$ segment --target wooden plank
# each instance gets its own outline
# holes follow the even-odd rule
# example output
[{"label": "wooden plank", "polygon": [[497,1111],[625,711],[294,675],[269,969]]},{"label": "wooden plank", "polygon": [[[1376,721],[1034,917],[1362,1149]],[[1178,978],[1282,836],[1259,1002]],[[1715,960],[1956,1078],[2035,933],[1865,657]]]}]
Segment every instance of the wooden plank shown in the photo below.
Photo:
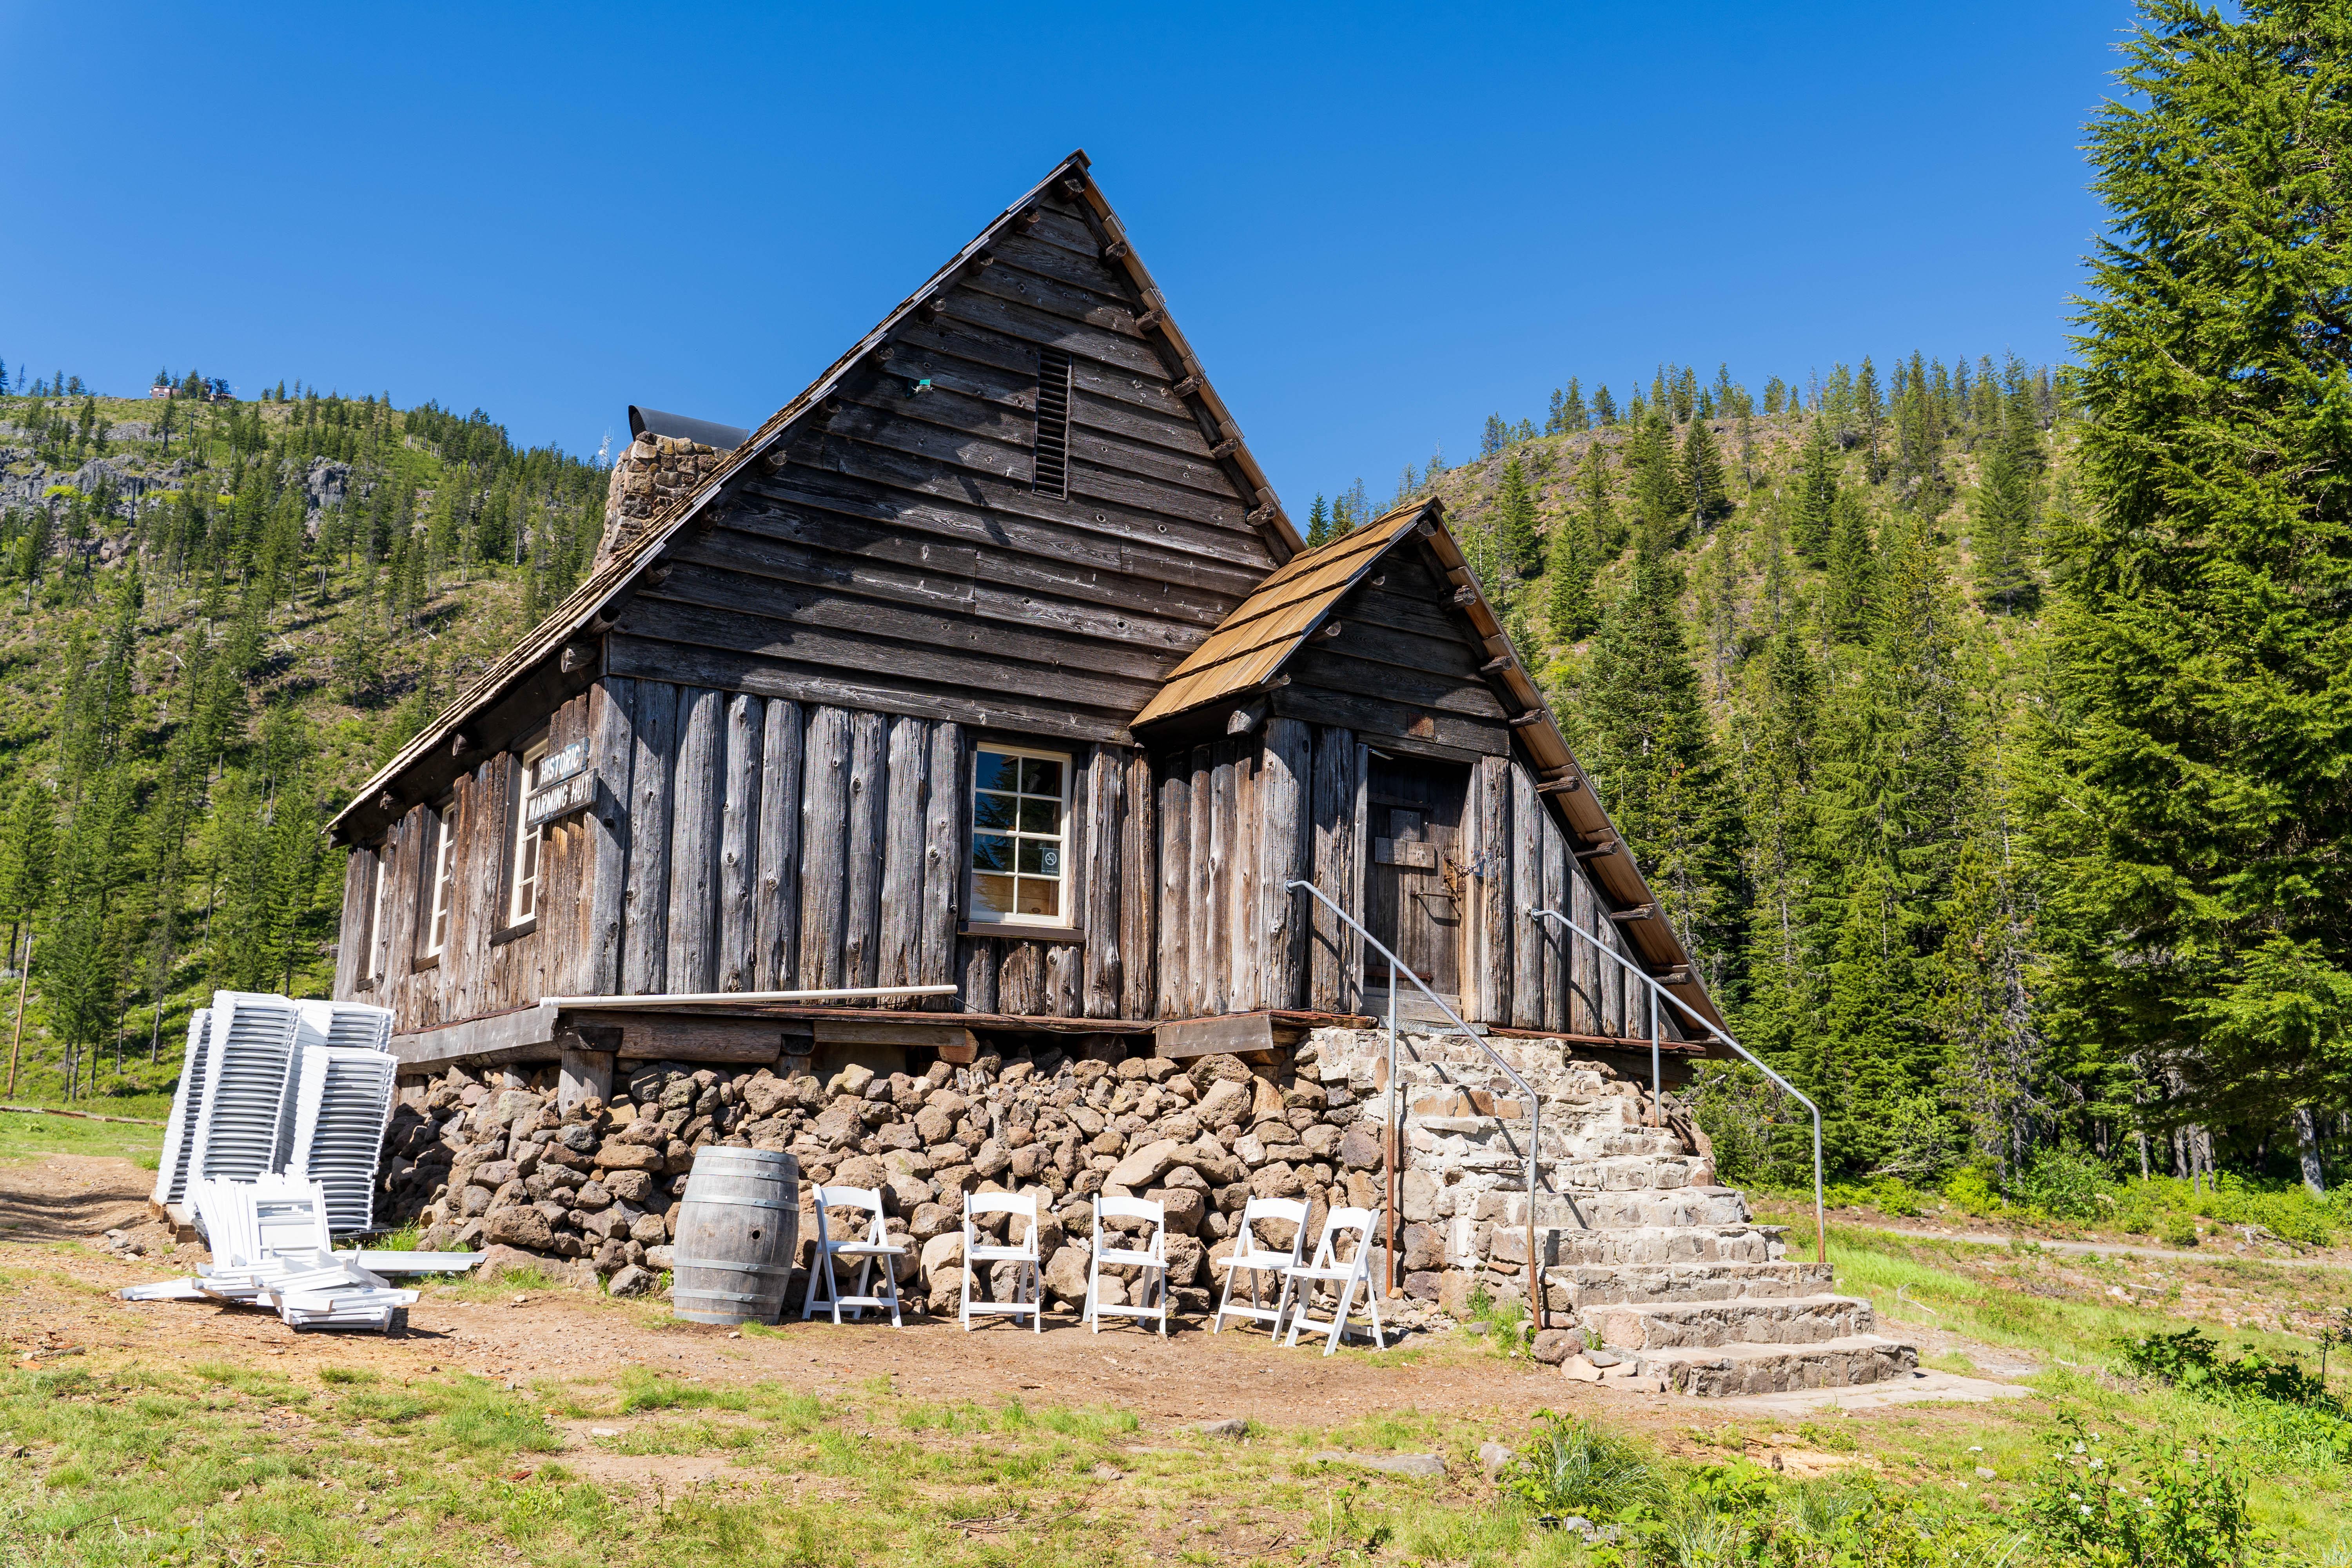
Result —
[{"label": "wooden plank", "polygon": [[583,823],[587,837],[588,933],[591,949],[584,981],[584,994],[618,994],[621,983],[625,887],[630,857],[631,768],[634,753],[634,710],[636,681],[609,677],[598,681],[591,692],[592,763],[597,773],[597,795]]},{"label": "wooden plank", "polygon": [[1157,991],[1148,1016],[1168,1016],[1179,1012],[1189,984],[1188,953],[1191,862],[1190,755],[1181,754],[1163,763],[1159,769],[1157,825],[1159,829]]},{"label": "wooden plank", "polygon": [[670,870],[666,990],[693,994],[717,991],[717,954],[719,937],[719,862],[722,828],[727,694],[709,688],[683,689],[678,699],[678,734],[672,784]]},{"label": "wooden plank", "polygon": [[667,989],[668,866],[676,732],[680,688],[663,681],[640,681],[636,694],[631,771],[631,856],[625,887],[625,923],[622,993],[632,994],[657,994]]},{"label": "wooden plank", "polygon": [[858,710],[850,716],[851,759],[848,783],[845,906],[842,947],[843,985],[869,986],[877,984],[880,909],[884,846],[883,814],[887,800],[887,721],[883,714]]},{"label": "wooden plank", "polygon": [[1275,1020],[1266,1010],[1164,1021],[1153,1032],[1155,1056],[1183,1059],[1213,1055],[1270,1051],[1277,1047]]},{"label": "wooden plank", "polygon": [[367,921],[376,856],[372,847],[354,847],[346,860],[345,885],[339,920],[335,973],[331,995],[340,1000],[355,1000],[362,974],[362,959],[368,938]]},{"label": "wooden plank", "polygon": [[751,698],[763,705],[753,915],[754,990],[794,989],[798,981],[797,945],[800,908],[800,850],[803,729],[800,705],[784,700]]},{"label": "wooden plank", "polygon": [[849,816],[850,716],[844,709],[819,706],[807,710],[802,810],[798,989],[835,988],[843,985],[843,944],[846,924],[846,861]]},{"label": "wooden plank", "polygon": [[887,721],[887,799],[880,824],[883,838],[877,984],[921,984],[923,917],[929,723],[922,719],[894,715]]},{"label": "wooden plank", "polygon": [[725,509],[721,527],[905,564],[922,563],[934,548],[969,548],[973,578],[1012,590],[1044,592],[1098,605],[1124,606],[1206,630],[1217,625],[1246,595],[1259,571],[1136,540],[1126,529],[1093,528],[1059,521],[1035,521],[825,471],[795,467],[772,478],[748,482]]},{"label": "wooden plank", "polygon": [[1081,992],[1084,957],[1084,945],[1076,943],[1056,943],[1048,947],[1045,953],[1046,1003],[1045,1011],[1057,1017],[1085,1016]]},{"label": "wooden plank", "polygon": [[1474,931],[1475,980],[1463,985],[1478,1010],[1469,1016],[1472,1022],[1507,1023],[1512,973],[1512,922],[1508,907],[1511,882],[1510,775],[1508,757],[1484,758],[1472,778],[1471,809],[1476,816],[1476,834],[1473,850],[1483,871],[1473,879],[1473,897],[1465,925]]},{"label": "wooden plank", "polygon": [[759,931],[759,810],[763,791],[765,700],[737,693],[728,700],[725,731],[725,783],[719,868],[719,931],[716,990],[761,990]]},{"label": "wooden plank", "polygon": [[1123,959],[1118,1012],[1128,1017],[1150,1016],[1156,1012],[1157,989],[1153,974],[1158,892],[1154,850],[1158,837],[1154,818],[1154,772],[1148,755],[1139,748],[1122,757],[1125,777],[1118,866],[1120,945]]},{"label": "wooden plank", "polygon": [[[1355,766],[1359,748],[1351,731],[1337,727],[1326,727],[1315,732],[1308,807],[1311,845],[1311,881],[1346,910],[1356,850],[1354,829]],[[1348,928],[1318,900],[1308,900],[1308,1007],[1320,1011],[1339,1011],[1344,994],[1342,936]]]},{"label": "wooden plank", "polygon": [[396,1012],[395,1026],[415,1029],[425,1026],[416,964],[419,943],[418,931],[425,875],[423,850],[434,817],[428,807],[421,804],[411,807],[394,826],[387,837],[394,840],[391,856],[395,879],[386,896],[388,943],[384,978],[390,999],[383,1003]]},{"label": "wooden plank", "polygon": [[948,291],[944,314],[951,319],[988,327],[1017,340],[1060,348],[1070,353],[1144,376],[1164,376],[1165,373],[1154,351],[1138,338],[1073,321],[1016,299],[1006,299],[963,285]]},{"label": "wooden plank", "polygon": [[1208,876],[1202,890],[1207,912],[1207,925],[1201,951],[1203,967],[1200,1010],[1206,1015],[1233,1011],[1234,913],[1237,823],[1235,794],[1236,747],[1225,741],[1212,748],[1213,760],[1209,774],[1210,805],[1207,853]]},{"label": "wooden plank", "polygon": [[1053,638],[1007,637],[1006,647],[992,654],[990,629],[969,618],[922,613],[819,593],[774,595],[765,611],[735,610],[707,602],[726,595],[711,591],[717,584],[683,567],[662,592],[634,597],[617,621],[620,634],[787,661],[828,665],[852,679],[878,669],[952,689],[1031,698],[1042,705],[1089,708],[1127,716],[1139,710],[1158,687],[1158,680],[1053,662],[1045,646]]},{"label": "wooden plank", "polygon": [[1216,813],[1213,745],[1193,747],[1190,756],[1189,811],[1191,816],[1189,876],[1186,892],[1187,947],[1187,989],[1170,1000],[1176,1013],[1188,1016],[1223,1011],[1221,1004],[1212,1005],[1213,977],[1221,972],[1221,957],[1212,947],[1213,890],[1217,884],[1213,851]]},{"label": "wooden plank", "polygon": [[957,925],[963,900],[965,865],[963,816],[968,797],[962,727],[940,721],[930,726],[927,765],[928,789],[925,805],[921,915],[919,927],[920,948],[918,980],[926,984],[949,984],[956,981]]},{"label": "wooden plank", "polygon": [[[1570,1033],[1599,1034],[1601,1016],[1596,983],[1596,969],[1600,961],[1582,938],[1571,936],[1568,951],[1568,976],[1570,994],[1566,1027]],[[1566,909],[1578,926],[1591,931],[1591,890],[1581,872],[1571,866],[1569,874],[1570,903]]]},{"label": "wooden plank", "polygon": [[962,546],[928,543],[856,552],[791,542],[749,528],[721,526],[677,552],[683,564],[664,585],[663,596],[800,621],[869,629],[859,618],[814,619],[802,607],[818,597],[898,605],[930,613],[917,627],[940,616],[956,623],[999,623],[1003,629],[967,626],[945,647],[1001,648],[1003,655],[1159,681],[1205,635],[1198,625],[1153,617],[1134,605],[1065,601],[1030,587],[1010,588],[975,583],[978,552]]},{"label": "wooden plank", "polygon": [[995,1005],[997,1010],[1009,1015],[1044,1015],[1052,1012],[1047,994],[1045,970],[1045,943],[1006,941],[995,944],[1003,951],[995,982]]},{"label": "wooden plank", "polygon": [[1409,706],[1359,693],[1342,692],[1297,679],[1272,693],[1272,710],[1278,715],[1299,718],[1314,723],[1343,724],[1370,738],[1391,737],[1403,742],[1420,742],[1482,757],[1506,756],[1510,744],[1510,732],[1506,723]]},{"label": "wooden plank", "polygon": [[522,1059],[516,1054],[543,1050],[545,1054],[528,1058],[553,1060],[556,1010],[551,1004],[538,1004],[425,1030],[393,1035],[389,1047],[399,1062],[401,1076],[426,1073],[466,1062]]},{"label": "wooden plank", "polygon": [[[1359,922],[1368,927],[1373,922],[1368,901],[1370,753],[1360,741],[1355,751],[1352,848],[1347,860],[1349,891],[1346,903]],[[1342,1011],[1361,1011],[1368,952],[1362,935],[1352,928],[1344,931],[1341,972],[1343,979]]]},{"label": "wooden plank", "polygon": [[1259,844],[1259,920],[1262,982],[1258,1001],[1265,1006],[1288,1008],[1307,1005],[1307,938],[1318,906],[1308,895],[1288,889],[1291,880],[1310,879],[1314,873],[1311,805],[1314,736],[1309,727],[1297,720],[1277,718],[1267,720],[1254,815]]},{"label": "wooden plank", "polygon": [[990,939],[959,938],[962,993],[961,999],[968,1013],[995,1013],[999,1005],[997,985],[1001,966],[997,942]]},{"label": "wooden plank", "polygon": [[1086,1016],[1119,1016],[1123,963],[1119,913],[1119,851],[1124,839],[1124,773],[1120,752],[1097,744],[1085,753],[1081,799],[1086,818],[1084,870],[1080,891],[1084,909],[1079,1011]]},{"label": "wooden plank", "polygon": [[1257,796],[1259,745],[1255,737],[1236,744],[1232,773],[1233,812],[1226,953],[1223,960],[1228,968],[1226,1011],[1250,1010],[1262,1005],[1264,933],[1260,921]]},{"label": "wooden plank", "polygon": [[[992,395],[1034,411],[1036,347],[975,323],[941,320],[913,322],[901,329],[896,342],[921,374],[946,374],[977,395]],[[1072,387],[1084,395],[1169,426],[1193,428],[1202,454],[1208,443],[1199,440],[1195,418],[1166,381],[1123,371],[1082,357],[1072,360]],[[1169,441],[1172,449],[1191,451],[1177,436]]]},{"label": "wooden plank", "polygon": [[[1536,923],[1534,933],[1541,942],[1541,1027],[1556,1030],[1569,1027],[1569,979],[1566,946],[1575,939],[1554,921],[1547,920]],[[1542,881],[1538,907],[1566,912],[1567,886],[1570,859],[1566,842],[1555,820],[1538,809],[1542,834]]]},{"label": "wooden plank", "polygon": [[[690,677],[696,683],[791,700],[808,706],[867,706],[955,721],[973,728],[1007,730],[1033,735],[1132,743],[1123,717],[1113,718],[1114,709],[1062,708],[1044,701],[1017,700],[969,687],[897,679],[886,667],[856,673],[845,668],[817,668],[754,654],[615,635],[609,641],[610,663],[619,674]],[[864,657],[886,661],[895,650],[892,645],[876,644]]]},{"label": "wooden plank", "polygon": [[617,1021],[621,1040],[616,1055],[620,1060],[671,1060],[749,1066],[772,1064],[781,1054],[785,1034],[772,1022],[708,1020],[614,1014],[603,1016]]},{"label": "wooden plank", "polygon": [[1514,761],[1508,766],[1511,853],[1505,917],[1510,927],[1511,956],[1510,1025],[1519,1027],[1539,1027],[1543,1021],[1543,962],[1545,943],[1538,921],[1528,912],[1542,907],[1543,837],[1548,823],[1531,776]]},{"label": "wooden plank", "polygon": [[1129,300],[1068,282],[1040,270],[1006,264],[1001,253],[999,264],[967,275],[961,286],[1011,303],[1029,307],[1043,315],[1086,325],[1105,333],[1142,343]]},{"label": "wooden plank", "polygon": [[1500,721],[1507,711],[1489,685],[1471,673],[1456,678],[1426,673],[1355,657],[1344,645],[1349,641],[1344,631],[1339,638],[1304,647],[1286,662],[1283,670],[1297,683],[1383,699],[1387,701],[1444,713]]},{"label": "wooden plank", "polygon": [[936,1048],[959,1047],[971,1044],[970,1031],[961,1023],[910,1022],[900,1019],[821,1018],[814,1023],[814,1039],[819,1046],[834,1045],[898,1047]]}]

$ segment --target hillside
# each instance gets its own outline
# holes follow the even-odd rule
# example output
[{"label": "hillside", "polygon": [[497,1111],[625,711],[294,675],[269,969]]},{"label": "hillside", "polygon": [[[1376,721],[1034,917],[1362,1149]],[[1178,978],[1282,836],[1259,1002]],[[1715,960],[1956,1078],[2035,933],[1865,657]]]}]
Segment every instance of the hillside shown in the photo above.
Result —
[{"label": "hillside", "polygon": [[106,1059],[99,1088],[121,1092],[169,1082],[173,1040],[190,1007],[215,986],[322,990],[342,869],[317,830],[348,790],[580,577],[601,528],[604,470],[551,449],[517,449],[490,417],[281,386],[257,402],[214,401],[192,373],[170,399],[99,397],[72,382],[0,400],[0,910],[16,965],[29,917],[38,930],[17,1094],[61,1097],[95,1049]]}]

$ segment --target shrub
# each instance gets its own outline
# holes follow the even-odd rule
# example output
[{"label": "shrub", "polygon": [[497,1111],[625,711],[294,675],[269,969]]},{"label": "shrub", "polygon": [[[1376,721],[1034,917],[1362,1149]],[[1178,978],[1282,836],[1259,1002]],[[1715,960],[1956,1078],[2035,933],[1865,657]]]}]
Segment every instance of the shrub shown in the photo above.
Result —
[{"label": "shrub", "polygon": [[2064,1146],[2039,1151],[2030,1166],[2012,1184],[2012,1196],[2030,1208],[2054,1218],[2082,1220],[2096,1217],[2112,1199],[2106,1193],[2110,1175],[2094,1156],[2077,1147]]},{"label": "shrub", "polygon": [[1981,1163],[1972,1163],[1955,1172],[1943,1185],[1943,1195],[1948,1203],[1973,1215],[1982,1215],[2006,1206],[2006,1203],[1993,1184],[1991,1169]]},{"label": "shrub", "polygon": [[2165,1216],[2161,1226],[2161,1238],[2168,1246],[2184,1248],[2197,1247],[2200,1239],[2200,1230],[2193,1217],[2177,1215]]},{"label": "shrub", "polygon": [[2169,1334],[2143,1336],[2116,1342],[2125,1364],[2137,1374],[2154,1377],[2191,1393],[2244,1394],[2281,1403],[2320,1405],[2341,1416],[2344,1411],[2317,1377],[2305,1372],[2294,1359],[2275,1360],[2247,1347],[2232,1359],[2222,1358],[2217,1341],[2194,1327]]},{"label": "shrub", "polygon": [[2028,1511],[2054,1562],[2127,1568],[2238,1568],[2262,1545],[2248,1513],[2246,1480],[2222,1452],[2160,1444],[2139,1450],[2108,1444],[2100,1433],[2085,1431],[2078,1417],[2067,1416],[2054,1434]]}]

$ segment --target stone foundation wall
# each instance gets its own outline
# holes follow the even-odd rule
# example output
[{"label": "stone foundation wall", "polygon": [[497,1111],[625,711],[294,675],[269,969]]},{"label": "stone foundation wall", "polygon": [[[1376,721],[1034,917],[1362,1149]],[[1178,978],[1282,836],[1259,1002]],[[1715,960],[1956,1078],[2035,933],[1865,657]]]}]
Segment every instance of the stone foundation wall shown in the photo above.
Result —
[{"label": "stone foundation wall", "polygon": [[[1250,1194],[1306,1198],[1312,1235],[1331,1205],[1381,1207],[1386,1191],[1381,1150],[1388,1110],[1384,1037],[1376,1031],[1318,1030],[1282,1068],[1253,1067],[1230,1055],[1179,1061],[1097,1046],[1080,1057],[1051,1045],[910,1074],[848,1065],[829,1077],[649,1063],[615,1086],[613,1098],[559,1110],[552,1083],[512,1088],[459,1072],[404,1085],[387,1138],[380,1215],[421,1223],[426,1248],[505,1246],[536,1255],[586,1284],[592,1270],[623,1292],[646,1288],[670,1259],[667,1247],[696,1148],[710,1142],[792,1151],[803,1181],[882,1189],[892,1231],[908,1241],[900,1283],[910,1308],[952,1312],[961,1283],[961,1192],[1039,1189],[1048,1299],[1082,1300],[1096,1194],[1150,1196],[1168,1205],[1172,1287],[1180,1311],[1205,1311],[1216,1277],[1205,1260],[1231,1249],[1235,1219]],[[1483,1268],[1499,1295],[1510,1289],[1511,1220],[1524,1214],[1524,1143],[1512,1143],[1513,1106],[1494,1097],[1494,1070],[1467,1041],[1410,1037],[1399,1042],[1407,1117],[1400,1239],[1411,1294],[1456,1306]],[[1513,1041],[1506,1052],[1541,1093],[1639,1097],[1640,1089],[1599,1064],[1569,1058],[1561,1043]],[[802,1266],[814,1248],[814,1220],[803,1214]]]},{"label": "stone foundation wall", "polygon": [[617,458],[609,479],[604,527],[594,561],[598,566],[631,543],[657,514],[694,490],[728,454],[684,438],[656,436],[649,432],[638,436]]}]

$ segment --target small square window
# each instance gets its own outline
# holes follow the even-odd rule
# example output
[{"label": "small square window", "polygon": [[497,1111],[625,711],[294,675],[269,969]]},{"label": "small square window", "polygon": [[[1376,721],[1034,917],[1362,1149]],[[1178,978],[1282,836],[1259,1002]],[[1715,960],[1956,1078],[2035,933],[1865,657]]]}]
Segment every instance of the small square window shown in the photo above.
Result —
[{"label": "small square window", "polygon": [[1067,755],[982,744],[975,752],[971,864],[972,917],[979,922],[1068,924],[1066,834],[1068,761]]}]

